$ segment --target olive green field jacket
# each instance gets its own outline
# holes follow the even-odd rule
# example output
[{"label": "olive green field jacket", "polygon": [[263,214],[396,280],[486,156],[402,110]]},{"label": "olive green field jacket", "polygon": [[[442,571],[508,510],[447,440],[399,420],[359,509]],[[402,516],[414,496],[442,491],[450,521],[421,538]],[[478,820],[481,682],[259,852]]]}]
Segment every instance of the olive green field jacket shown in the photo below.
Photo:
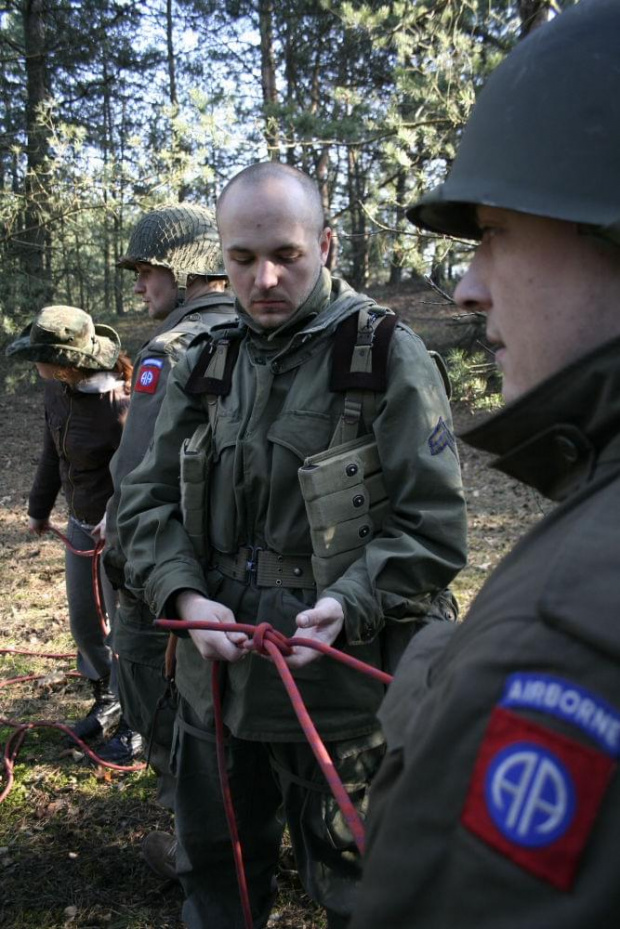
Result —
[{"label": "olive green field jacket", "polygon": [[[299,326],[265,334],[244,328],[229,394],[218,399],[205,533],[209,550],[233,554],[246,544],[288,556],[312,555],[309,527],[297,473],[305,458],[327,448],[343,411],[344,395],[329,390],[334,331],[343,318],[356,310],[349,286],[323,271]],[[424,612],[431,597],[448,584],[465,563],[466,520],[459,464],[454,442],[437,443],[437,429],[450,436],[451,415],[442,378],[420,339],[399,323],[390,344],[387,391],[378,397],[373,426],[391,506],[380,533],[361,550],[362,554],[324,594],[340,601],[345,613],[344,633],[335,645],[378,667],[382,665],[382,641],[385,624],[408,621]],[[172,372],[151,448],[144,461],[123,483],[118,523],[122,545],[128,557],[127,585],[146,600],[154,614],[162,616],[178,591],[192,589],[231,608],[239,622],[269,622],[288,636],[294,634],[296,614],[316,601],[316,591],[254,585],[230,579],[197,559],[180,517],[179,452],[182,444],[206,419],[206,397],[188,394],[184,388],[205,343],[199,339]],[[330,660],[321,658],[294,674],[322,736],[333,739],[353,737],[376,729],[375,714],[385,687]],[[236,736],[255,739],[293,740],[304,738],[272,663],[254,655],[227,668],[224,721]],[[182,639],[177,652],[177,686],[196,712],[207,718],[210,711],[210,663],[203,661],[189,639]]]}]

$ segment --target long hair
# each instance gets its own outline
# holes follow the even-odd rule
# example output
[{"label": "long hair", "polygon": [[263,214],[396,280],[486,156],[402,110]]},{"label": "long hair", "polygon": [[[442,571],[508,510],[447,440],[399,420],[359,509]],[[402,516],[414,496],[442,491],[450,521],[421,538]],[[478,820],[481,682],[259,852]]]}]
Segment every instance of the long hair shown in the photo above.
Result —
[{"label": "long hair", "polygon": [[[64,383],[73,388],[75,388],[79,382],[99,372],[92,369],[73,366],[65,366],[55,365],[57,369],[54,374],[55,379]],[[133,365],[129,356],[125,351],[121,351],[113,368],[105,369],[117,374],[119,374],[124,384],[124,391],[128,396],[131,391],[131,382],[133,370]]]}]

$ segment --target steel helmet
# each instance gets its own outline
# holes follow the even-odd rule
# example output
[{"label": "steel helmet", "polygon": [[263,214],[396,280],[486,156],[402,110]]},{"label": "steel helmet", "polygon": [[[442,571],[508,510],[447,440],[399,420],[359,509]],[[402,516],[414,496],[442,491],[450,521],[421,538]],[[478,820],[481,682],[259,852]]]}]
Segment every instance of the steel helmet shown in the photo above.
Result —
[{"label": "steel helmet", "polygon": [[418,226],[457,237],[480,238],[473,205],[485,205],[598,227],[598,233],[620,243],[620,0],[583,0],[525,38],[495,70],[482,91],[464,131],[456,158],[446,181],[427,194],[407,211],[408,218]]},{"label": "steel helmet", "polygon": [[118,261],[117,266],[135,270],[138,262],[163,267],[171,271],[179,288],[186,289],[188,275],[197,275],[213,277],[226,277],[213,212],[203,206],[184,204],[159,207],[144,215],[133,228],[126,254]]}]

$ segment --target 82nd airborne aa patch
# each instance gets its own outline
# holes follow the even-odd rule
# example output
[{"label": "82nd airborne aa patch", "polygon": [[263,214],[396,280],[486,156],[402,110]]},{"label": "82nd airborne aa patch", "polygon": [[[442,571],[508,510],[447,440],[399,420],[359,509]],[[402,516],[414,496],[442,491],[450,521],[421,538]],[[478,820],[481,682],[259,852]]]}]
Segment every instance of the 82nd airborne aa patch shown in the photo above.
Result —
[{"label": "82nd airborne aa patch", "polygon": [[163,365],[163,360],[155,358],[147,358],[142,363],[138,372],[135,383],[134,390],[138,392],[142,392],[151,394],[155,393]]},{"label": "82nd airborne aa patch", "polygon": [[478,754],[461,820],[467,829],[524,869],[564,891],[569,890],[574,881],[578,865],[615,766],[614,761],[607,753],[592,748],[498,706],[494,709]]}]

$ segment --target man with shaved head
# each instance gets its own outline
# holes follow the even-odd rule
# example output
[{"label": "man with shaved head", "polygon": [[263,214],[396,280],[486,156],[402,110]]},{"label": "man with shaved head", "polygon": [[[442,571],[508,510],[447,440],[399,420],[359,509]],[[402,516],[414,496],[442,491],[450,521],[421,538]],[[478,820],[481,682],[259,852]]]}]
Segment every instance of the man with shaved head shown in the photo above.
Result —
[{"label": "man with shaved head", "polygon": [[[217,216],[225,267],[236,295],[240,324],[215,329],[211,338],[198,338],[172,375],[149,456],[124,484],[119,526],[129,560],[130,584],[160,616],[219,623],[270,624],[288,638],[304,637],[335,646],[377,667],[391,667],[403,644],[420,625],[446,617],[444,589],[465,561],[465,512],[447,395],[440,371],[419,339],[386,310],[325,270],[332,231],[324,224],[318,188],[305,174],[285,165],[267,163],[250,166],[232,179],[219,199]],[[274,875],[282,832],[286,821],[303,885],[310,897],[326,908],[329,929],[347,926],[359,877],[359,856],[350,833],[308,745],[273,664],[255,652],[252,638],[243,632],[194,630],[178,643],[176,680],[180,695],[173,763],[176,775],[177,870],[187,896],[182,914],[188,927],[235,929],[243,924],[230,841],[218,781],[210,679],[212,661],[220,661],[227,759],[255,927],[266,926],[275,895]],[[385,751],[375,715],[385,687],[307,648],[296,646],[286,659],[339,774],[361,815],[365,811],[367,788]]]}]

